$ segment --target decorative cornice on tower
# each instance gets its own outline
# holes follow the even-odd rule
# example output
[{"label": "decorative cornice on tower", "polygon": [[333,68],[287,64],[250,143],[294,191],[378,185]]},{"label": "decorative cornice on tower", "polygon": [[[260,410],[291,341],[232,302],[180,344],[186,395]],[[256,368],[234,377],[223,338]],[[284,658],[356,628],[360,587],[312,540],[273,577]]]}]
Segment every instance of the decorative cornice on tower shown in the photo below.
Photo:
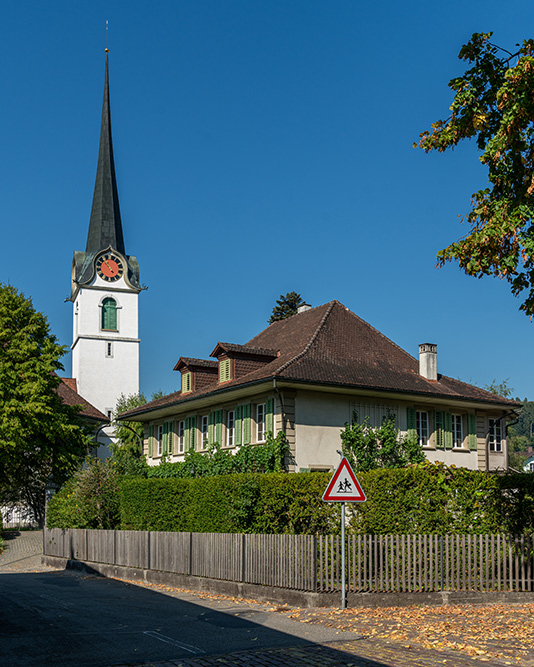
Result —
[{"label": "decorative cornice on tower", "polygon": [[114,162],[111,126],[109,83],[108,53],[106,51],[105,72],[105,80],[102,113],[100,141],[97,169],[90,222],[86,248],[86,253],[92,253],[97,252],[110,246],[125,256],[125,251]]}]

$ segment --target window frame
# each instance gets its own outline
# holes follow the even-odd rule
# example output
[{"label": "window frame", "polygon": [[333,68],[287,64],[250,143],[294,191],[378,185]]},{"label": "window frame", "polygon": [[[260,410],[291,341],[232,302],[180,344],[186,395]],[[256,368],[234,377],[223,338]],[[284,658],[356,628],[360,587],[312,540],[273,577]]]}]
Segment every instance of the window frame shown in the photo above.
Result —
[{"label": "window frame", "polygon": [[156,442],[157,440],[157,456],[161,457],[163,453],[163,424],[159,424],[157,427]]},{"label": "window frame", "polygon": [[[257,403],[256,406],[256,443],[261,443],[265,442],[266,438],[266,403]],[[260,412],[263,414],[260,417]]]},{"label": "window frame", "polygon": [[226,412],[226,420],[225,447],[235,447],[235,410],[233,409]]},{"label": "window frame", "polygon": [[[465,437],[463,423],[463,416],[459,414],[455,413],[451,413],[451,425],[452,437],[453,449],[463,449],[464,445]],[[457,428],[459,425],[459,434]]]},{"label": "window frame", "polygon": [[178,421],[177,426],[178,453],[180,455],[185,453],[185,420],[183,419]]},{"label": "window frame", "polygon": [[[118,314],[118,310],[119,308],[117,300],[113,297],[108,295],[103,298],[100,305],[100,331],[110,331],[115,332],[119,331]],[[113,328],[106,326],[104,326],[105,322],[105,317],[107,312],[106,307],[111,307],[112,302],[114,304],[113,308],[114,314],[114,320],[115,327]]]},{"label": "window frame", "polygon": [[489,452],[498,453],[502,453],[503,451],[502,442],[503,440],[501,419],[495,418],[488,418],[488,446]]},{"label": "window frame", "polygon": [[[430,446],[430,431],[429,412],[426,410],[418,410],[416,409],[415,413],[416,430],[418,441],[420,447],[425,448]],[[423,425],[426,431],[426,436],[423,432]],[[426,423],[423,424],[423,415],[424,415]]]},{"label": "window frame", "polygon": [[206,415],[201,415],[200,422],[200,442],[199,442],[201,450],[205,450],[209,443],[209,414],[204,414]]}]

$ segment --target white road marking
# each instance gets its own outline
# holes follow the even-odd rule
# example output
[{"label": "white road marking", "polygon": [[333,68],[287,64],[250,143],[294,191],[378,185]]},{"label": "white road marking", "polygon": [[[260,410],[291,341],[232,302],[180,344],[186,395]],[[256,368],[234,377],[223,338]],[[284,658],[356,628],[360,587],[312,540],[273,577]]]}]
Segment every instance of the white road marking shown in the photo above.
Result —
[{"label": "white road marking", "polygon": [[183,643],[166,636],[154,631],[144,631],[143,634],[147,635],[164,642],[176,646],[194,654],[202,654],[205,652],[198,648],[188,644]]}]

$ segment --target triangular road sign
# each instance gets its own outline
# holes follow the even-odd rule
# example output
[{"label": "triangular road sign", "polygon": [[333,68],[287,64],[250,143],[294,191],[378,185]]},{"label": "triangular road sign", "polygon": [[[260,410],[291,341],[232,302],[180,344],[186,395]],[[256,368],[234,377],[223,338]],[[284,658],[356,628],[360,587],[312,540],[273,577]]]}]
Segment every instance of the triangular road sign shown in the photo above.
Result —
[{"label": "triangular road sign", "polygon": [[329,483],[322,497],[323,501],[332,502],[364,502],[366,498],[365,494],[360,484],[347,459],[343,457],[337,469]]}]

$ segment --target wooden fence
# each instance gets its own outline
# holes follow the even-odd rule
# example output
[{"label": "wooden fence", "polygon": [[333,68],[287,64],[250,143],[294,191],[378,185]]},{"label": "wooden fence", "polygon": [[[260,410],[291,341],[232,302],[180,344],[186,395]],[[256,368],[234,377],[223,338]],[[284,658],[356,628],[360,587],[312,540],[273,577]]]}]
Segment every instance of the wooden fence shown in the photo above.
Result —
[{"label": "wooden fence", "polygon": [[[341,544],[339,536],[271,535],[87,530],[44,529],[44,554],[95,563],[115,565],[312,592],[331,592],[340,590],[341,574]],[[534,591],[534,540],[532,536],[497,535],[351,535],[346,538],[346,574],[347,590],[353,592],[518,591]]]}]

